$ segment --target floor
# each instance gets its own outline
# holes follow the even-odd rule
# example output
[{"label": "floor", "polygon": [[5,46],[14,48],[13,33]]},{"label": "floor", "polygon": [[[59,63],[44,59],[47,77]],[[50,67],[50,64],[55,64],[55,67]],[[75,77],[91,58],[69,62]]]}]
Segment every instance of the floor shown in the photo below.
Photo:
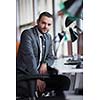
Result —
[{"label": "floor", "polygon": [[[73,93],[64,92],[65,98],[59,97],[61,96],[57,97],[53,96],[54,97],[44,97],[37,99],[40,100],[83,100],[83,95],[76,95]],[[22,99],[15,99],[18,100],[34,100],[36,99],[31,99],[25,98],[27,99],[24,98]]]},{"label": "floor", "polygon": [[79,94],[75,95],[73,92],[68,92],[64,91],[65,98],[59,97],[51,97],[41,98],[38,100],[83,100],[83,95],[77,95]]},{"label": "floor", "polygon": [[65,100],[83,100],[83,95],[77,95],[79,94],[75,95],[73,92],[71,93],[64,92],[65,96]]},{"label": "floor", "polygon": [[77,95],[68,95],[66,99],[67,100],[83,100],[83,96]]}]

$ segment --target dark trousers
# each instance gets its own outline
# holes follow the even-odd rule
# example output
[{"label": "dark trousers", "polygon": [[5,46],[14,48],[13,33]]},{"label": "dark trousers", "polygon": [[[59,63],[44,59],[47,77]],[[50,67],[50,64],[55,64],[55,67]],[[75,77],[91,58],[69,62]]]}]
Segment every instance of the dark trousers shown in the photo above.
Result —
[{"label": "dark trousers", "polygon": [[61,75],[56,75],[58,76],[54,75],[54,76],[49,77],[51,78],[45,79],[46,85],[46,90],[55,90],[57,96],[58,95],[62,95],[63,90],[68,90],[70,86],[70,79],[68,77]]},{"label": "dark trousers", "polygon": [[48,67],[49,78],[44,79],[44,80],[46,83],[46,91],[50,91],[53,90],[57,93],[55,94],[59,96],[62,95],[63,91],[65,90],[69,90],[70,84],[70,79],[66,76],[62,75],[58,75],[57,70],[56,70],[52,68]]}]

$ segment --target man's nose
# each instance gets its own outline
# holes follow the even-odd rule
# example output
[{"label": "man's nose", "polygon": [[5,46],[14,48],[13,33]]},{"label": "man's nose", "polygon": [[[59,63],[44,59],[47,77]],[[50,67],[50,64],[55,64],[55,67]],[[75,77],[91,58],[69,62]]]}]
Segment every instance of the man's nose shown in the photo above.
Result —
[{"label": "man's nose", "polygon": [[48,28],[48,24],[45,24],[45,28]]}]

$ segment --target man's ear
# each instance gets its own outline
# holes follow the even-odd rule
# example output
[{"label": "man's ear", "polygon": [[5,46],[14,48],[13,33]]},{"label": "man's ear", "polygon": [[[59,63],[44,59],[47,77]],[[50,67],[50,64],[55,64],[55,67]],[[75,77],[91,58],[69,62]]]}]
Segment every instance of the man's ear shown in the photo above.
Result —
[{"label": "man's ear", "polygon": [[37,19],[37,24],[39,24],[39,19]]}]

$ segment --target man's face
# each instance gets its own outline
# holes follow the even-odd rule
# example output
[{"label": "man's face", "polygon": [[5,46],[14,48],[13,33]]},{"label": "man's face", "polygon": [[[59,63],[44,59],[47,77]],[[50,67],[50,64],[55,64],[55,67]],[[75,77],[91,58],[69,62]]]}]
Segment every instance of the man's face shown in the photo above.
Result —
[{"label": "man's face", "polygon": [[39,22],[38,20],[38,27],[42,33],[45,33],[49,31],[51,27],[52,23],[52,18],[50,18],[46,16],[42,16],[40,20]]}]

